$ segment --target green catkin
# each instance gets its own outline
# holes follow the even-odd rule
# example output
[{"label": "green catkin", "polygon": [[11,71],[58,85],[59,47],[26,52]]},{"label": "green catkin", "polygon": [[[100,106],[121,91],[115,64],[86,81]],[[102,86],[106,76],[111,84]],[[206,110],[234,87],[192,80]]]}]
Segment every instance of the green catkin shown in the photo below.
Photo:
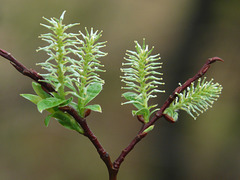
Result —
[{"label": "green catkin", "polygon": [[[147,45],[145,43],[145,39],[143,39],[143,44],[141,47],[136,40],[135,42],[136,46],[135,45],[136,51],[127,51],[125,60],[128,62],[123,63],[123,68],[121,68],[122,73],[123,71],[122,82],[126,84],[122,89],[129,90],[122,95],[128,101],[121,104],[127,104],[131,103],[139,110],[132,110],[133,115],[142,115],[146,124],[149,121],[150,115],[158,109],[154,108],[158,105],[149,105],[149,99],[157,97],[154,93],[165,92],[162,90],[157,89],[159,85],[163,85],[162,78],[158,76],[162,76],[162,73],[158,72],[161,67],[162,63],[159,62],[160,58],[160,54],[155,55],[151,55],[153,48],[149,50]],[[155,110],[150,110],[153,108]]]},{"label": "green catkin", "polygon": [[[52,93],[56,98],[65,99],[66,95],[71,95],[78,98],[77,105],[73,103],[72,104],[78,111],[81,117],[84,117],[84,113],[86,109],[87,104],[91,98],[88,93],[92,91],[90,88],[94,89],[98,88],[97,91],[101,91],[104,81],[100,77],[98,73],[101,72],[106,72],[100,68],[104,67],[103,66],[98,59],[107,55],[108,54],[99,50],[104,47],[106,42],[98,42],[99,38],[102,36],[102,32],[95,31],[91,28],[90,32],[85,28],[85,34],[79,30],[79,34],[69,33],[65,31],[74,26],[79,25],[78,23],[66,25],[63,24],[63,20],[65,12],[65,10],[59,19],[53,18],[50,19],[44,18],[51,26],[43,24],[40,24],[53,32],[51,33],[47,33],[40,36],[41,39],[47,42],[50,45],[37,49],[42,50],[47,52],[50,57],[44,62],[39,64],[44,69],[49,72],[45,74],[40,74],[46,79],[45,82],[52,84],[55,89],[58,93]],[[100,105],[96,106],[90,106],[92,110],[101,111]],[[69,56],[71,53],[71,57]]]},{"label": "green catkin", "polygon": [[221,94],[222,89],[221,85],[217,83],[213,83],[213,79],[209,80],[211,81],[206,81],[206,78],[203,79],[199,78],[197,84],[196,82],[196,87],[194,82],[185,90],[181,93],[177,94],[177,97],[174,102],[170,103],[172,104],[163,112],[173,118],[175,122],[178,118],[178,112],[179,110],[183,110],[185,111],[195,119],[202,113],[208,109],[208,108],[213,106],[211,105],[218,99],[220,94]]}]

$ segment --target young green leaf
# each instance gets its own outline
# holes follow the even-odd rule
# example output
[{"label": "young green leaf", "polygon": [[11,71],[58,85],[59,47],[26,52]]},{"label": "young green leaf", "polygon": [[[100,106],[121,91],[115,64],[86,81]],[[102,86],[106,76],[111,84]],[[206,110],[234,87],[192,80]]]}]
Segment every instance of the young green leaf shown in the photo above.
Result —
[{"label": "young green leaf", "polygon": [[122,105],[132,103],[137,109],[141,109],[144,108],[141,102],[139,100],[138,102],[137,96],[139,95],[133,92],[126,92],[121,95],[128,101],[124,103],[122,103]]},{"label": "young green leaf", "polygon": [[64,126],[65,128],[69,129],[74,130],[82,134],[84,133],[83,129],[79,126],[79,124],[68,114],[61,111],[55,111],[57,112],[53,113],[52,117],[56,118],[60,124]]},{"label": "young green leaf", "polygon": [[145,108],[141,108],[143,109],[140,109],[136,111],[134,110],[132,111],[133,115],[133,116],[138,115],[143,115],[143,117],[145,117],[149,115],[150,114],[149,109]]},{"label": "young green leaf", "polygon": [[42,89],[42,87],[39,83],[33,82],[32,81],[32,86],[36,94],[42,98],[43,99],[51,97],[51,95],[46,92]]},{"label": "young green leaf", "polygon": [[154,125],[149,126],[147,129],[146,129],[142,132],[144,133],[148,133],[154,129]]},{"label": "young green leaf", "polygon": [[96,112],[100,112],[101,114],[102,111],[101,106],[97,104],[93,104],[95,105],[89,105],[84,108],[89,109]]},{"label": "young green leaf", "polygon": [[165,108],[164,114],[166,114],[172,119],[168,120],[170,121],[173,122],[171,121],[176,122],[178,119],[178,114],[177,110],[175,110],[172,108],[167,108],[166,110]]},{"label": "young green leaf", "polygon": [[53,117],[54,113],[49,115],[45,118],[44,123],[47,128],[49,124],[51,118]]},{"label": "young green leaf", "polygon": [[75,120],[73,117],[66,113],[59,110],[57,110],[53,112],[45,118],[44,123],[47,128],[49,124],[51,118],[55,118],[58,122],[66,128],[69,129],[74,130],[82,134],[84,132],[82,128],[80,126]]},{"label": "young green leaf", "polygon": [[65,103],[69,103],[69,100],[66,100],[58,99],[54,97],[49,97],[51,98],[42,99],[39,103],[38,101],[37,107],[40,113],[41,111],[41,114],[43,110],[52,109],[50,108],[59,107],[61,105],[63,106],[67,104]]},{"label": "young green leaf", "polygon": [[86,105],[91,101],[101,92],[102,88],[102,84],[100,83],[92,83],[88,85],[86,89],[87,89],[87,96],[85,101],[85,105]]},{"label": "young green leaf", "polygon": [[36,95],[30,94],[20,94],[21,96],[35,104],[37,104],[40,100],[41,102],[42,98]]}]

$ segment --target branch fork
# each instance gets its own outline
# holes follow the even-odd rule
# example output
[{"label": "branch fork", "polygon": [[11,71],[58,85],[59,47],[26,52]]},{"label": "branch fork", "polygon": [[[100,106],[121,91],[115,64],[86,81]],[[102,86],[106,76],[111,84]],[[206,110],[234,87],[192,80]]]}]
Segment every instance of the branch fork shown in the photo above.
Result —
[{"label": "branch fork", "polygon": [[[111,160],[109,155],[97,138],[90,129],[86,121],[86,117],[90,114],[91,110],[86,110],[85,115],[85,119],[80,117],[78,113],[73,107],[69,106],[59,107],[60,110],[69,114],[77,121],[84,131],[83,135],[87,137],[92,143],[95,147],[100,157],[108,168],[109,176],[109,180],[117,180],[117,174],[122,163],[125,157],[130,153],[137,143],[141,141],[148,133],[145,130],[154,124],[159,118],[163,117],[170,122],[175,122],[171,117],[163,113],[165,109],[169,107],[170,104],[174,101],[177,96],[177,94],[182,92],[194,82],[205,74],[209,69],[211,64],[217,61],[223,62],[222,58],[217,57],[213,57],[208,59],[198,72],[191,78],[187,80],[184,84],[176,88],[170,96],[166,100],[160,109],[155,114],[148,123],[144,123],[144,120],[142,116],[137,116],[137,118],[143,125],[139,132],[126,148],[122,151],[118,158],[113,162]],[[50,94],[50,93],[55,91],[51,84],[41,81],[45,79],[38,73],[33,69],[29,69],[21,63],[14,58],[11,54],[4,50],[0,49],[0,56],[10,61],[11,65],[15,67],[17,71],[26,76],[27,76],[40,84],[44,90]]]}]

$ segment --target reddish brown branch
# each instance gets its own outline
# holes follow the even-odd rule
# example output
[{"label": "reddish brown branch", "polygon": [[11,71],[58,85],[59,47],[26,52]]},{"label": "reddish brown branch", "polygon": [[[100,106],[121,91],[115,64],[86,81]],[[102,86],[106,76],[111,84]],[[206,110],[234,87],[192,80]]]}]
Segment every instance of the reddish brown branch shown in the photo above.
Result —
[{"label": "reddish brown branch", "polygon": [[26,67],[21,63],[14,58],[11,54],[4,50],[0,49],[0,56],[1,56],[10,61],[11,65],[12,65],[22,74],[29,77],[40,84],[49,92],[53,92],[55,91],[51,84],[41,81],[45,79],[34,70],[33,69],[29,69]]},{"label": "reddish brown branch", "polygon": [[217,61],[223,61],[221,58],[217,57],[212,57],[214,58],[209,58],[199,71],[198,71],[196,75],[186,81],[183,85],[176,88],[173,92],[167,99],[163,105],[160,109],[160,110],[156,112],[155,116],[147,123],[143,125],[142,129],[140,130],[138,134],[131,142],[122,152],[118,158],[117,158],[113,164],[113,167],[118,170],[120,167],[120,166],[124,159],[128,154],[135,146],[138,142],[142,140],[147,134],[148,133],[143,133],[147,128],[154,124],[157,120],[163,116],[164,116],[163,112],[164,112],[166,108],[168,108],[171,103],[173,102],[177,95],[177,93],[181,93],[184,90],[191,85],[192,82],[196,81],[196,80],[204,75],[210,67],[210,63],[211,64]]},{"label": "reddish brown branch", "polygon": [[[173,102],[177,95],[177,93],[181,93],[184,90],[191,85],[191,83],[195,81],[204,75],[210,67],[210,63],[211,64],[217,61],[224,61],[218,57],[214,57],[207,60],[207,61],[199,71],[196,75],[189,79],[182,85],[176,88],[173,92],[168,98],[160,109],[150,121],[142,126],[142,128],[137,135],[125,149],[121,152],[120,156],[116,159],[114,163],[112,163],[109,154],[105,150],[88,126],[85,118],[81,118],[75,109],[69,106],[61,107],[59,109],[70,114],[80,125],[84,131],[84,136],[88,137],[97,150],[101,158],[107,166],[109,174],[109,180],[117,180],[117,174],[119,170],[120,166],[124,160],[125,157],[130,153],[137,143],[143,139],[148,133],[144,132],[147,128],[154,124],[157,120],[163,116],[167,116],[164,113],[165,109],[169,107],[169,105]],[[36,70],[26,68],[25,66],[18,61],[9,53],[1,49],[0,50],[0,56],[1,56],[9,60],[12,65],[22,74],[29,77],[35,81],[42,85],[42,86],[46,91],[51,92],[55,91],[53,87],[49,83],[43,82],[44,78],[35,71]],[[140,115],[137,119],[142,122]],[[166,117],[166,119],[171,121],[172,118]],[[87,112],[86,115],[87,116],[90,112]]]},{"label": "reddish brown branch", "polygon": [[[96,136],[93,133],[88,126],[85,118],[81,118],[75,109],[69,106],[64,106],[66,107],[60,107],[59,109],[70,114],[80,125],[83,128],[84,132],[84,136],[88,137],[97,150],[99,154],[101,159],[103,160],[107,167],[109,172],[109,176],[113,178],[111,179],[114,180],[115,175],[113,175],[117,173],[113,170],[113,166],[109,155],[105,150],[98,140]],[[0,50],[0,56],[1,56],[9,60],[12,65],[22,74],[29,77],[35,81],[42,85],[43,88],[49,92],[51,92],[55,91],[51,84],[41,81],[45,79],[34,70],[30,69],[29,69],[18,61],[9,53],[1,49]],[[89,113],[91,112],[87,112],[87,114]]]}]

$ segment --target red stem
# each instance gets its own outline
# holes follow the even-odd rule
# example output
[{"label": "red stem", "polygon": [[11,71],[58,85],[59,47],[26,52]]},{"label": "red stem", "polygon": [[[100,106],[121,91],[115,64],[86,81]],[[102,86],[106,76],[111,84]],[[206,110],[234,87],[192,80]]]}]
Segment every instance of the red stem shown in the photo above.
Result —
[{"label": "red stem", "polygon": [[45,79],[44,78],[38,74],[35,70],[31,69],[29,69],[26,67],[21,63],[14,58],[11,54],[4,50],[0,49],[0,56],[1,56],[9,60],[11,64],[12,65],[22,74],[29,77],[35,81],[42,85],[43,88],[49,92],[53,92],[55,91],[51,84],[41,81]]},{"label": "red stem", "polygon": [[[64,106],[66,107],[60,107],[59,109],[63,111],[68,112],[80,125],[83,129],[84,130],[84,134],[83,135],[90,139],[90,140],[97,150],[99,154],[101,159],[103,160],[107,167],[109,172],[109,176],[114,176],[115,172],[115,170],[113,170],[113,166],[110,157],[98,140],[96,136],[93,133],[88,126],[85,118],[80,117],[75,109],[69,106]],[[1,56],[9,60],[11,64],[12,65],[22,74],[29,77],[35,81],[41,84],[44,90],[48,92],[53,92],[55,91],[51,84],[41,81],[45,79],[34,70],[33,69],[29,69],[21,63],[15,59],[12,55],[4,50],[0,49],[0,56]]]},{"label": "red stem", "polygon": [[78,113],[75,109],[69,106],[63,106],[65,107],[60,107],[59,109],[70,114],[80,125],[83,129],[84,130],[84,134],[83,135],[87,137],[90,140],[97,150],[99,154],[101,159],[103,160],[107,167],[109,171],[113,168],[112,163],[109,155],[105,150],[98,140],[97,138],[90,129],[87,123],[85,118],[81,118]]},{"label": "red stem", "polygon": [[[100,143],[97,138],[89,128],[85,118],[81,118],[75,109],[69,106],[61,107],[59,109],[68,113],[80,124],[84,131],[83,135],[87,137],[92,143],[95,147],[101,158],[107,167],[109,174],[109,180],[116,180],[117,176],[120,166],[124,160],[125,157],[130,153],[137,143],[143,139],[148,133],[144,132],[147,128],[154,124],[157,120],[163,116],[165,117],[164,110],[173,102],[177,95],[177,93],[181,93],[184,90],[191,85],[191,83],[195,81],[204,75],[210,67],[210,63],[211,64],[217,61],[224,61],[218,57],[214,57],[208,59],[201,69],[200,69],[196,75],[186,81],[183,85],[176,88],[173,92],[167,99],[159,111],[157,111],[155,115],[148,123],[144,124],[139,132],[135,138],[131,142],[121,153],[119,157],[112,163],[109,155]],[[29,69],[22,64],[18,61],[9,53],[1,49],[0,50],[0,56],[1,56],[9,60],[12,65],[22,74],[29,77],[35,81],[42,85],[43,89],[47,91],[47,92],[51,92],[55,91],[51,84],[41,81],[45,79],[40,75],[33,69]],[[166,116],[166,119],[172,122],[170,118]]]}]

